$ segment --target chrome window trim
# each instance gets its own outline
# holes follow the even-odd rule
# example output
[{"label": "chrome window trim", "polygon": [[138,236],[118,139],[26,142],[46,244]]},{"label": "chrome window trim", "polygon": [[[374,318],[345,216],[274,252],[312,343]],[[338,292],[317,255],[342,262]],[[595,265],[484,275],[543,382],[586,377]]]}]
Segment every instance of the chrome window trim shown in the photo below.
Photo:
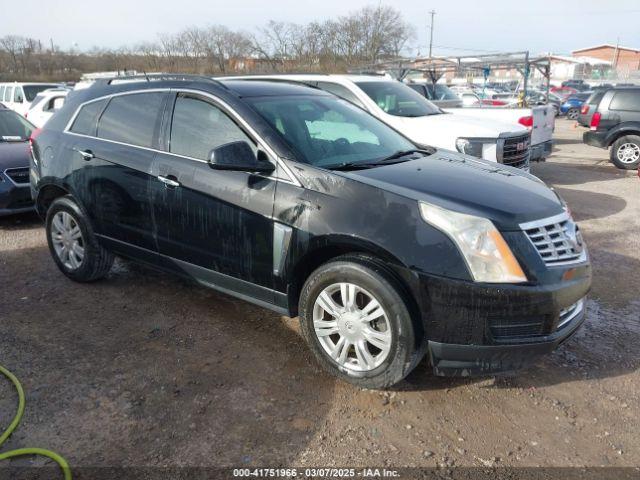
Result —
[{"label": "chrome window trim", "polygon": [[279,168],[275,170],[273,176],[258,175],[266,178],[270,178],[292,184],[301,188],[302,185],[290,168],[275,152],[261,136],[227,103],[211,93],[200,90],[176,88],[153,88],[151,89],[141,89],[114,93],[94,98],[79,105],[64,128],[63,133],[80,137],[88,138],[111,143],[174,156],[201,163],[209,163],[205,160],[199,159],[163,150],[120,142],[95,136],[76,133],[70,130],[81,109],[89,104],[119,96],[130,95],[144,93],[156,93],[160,92],[167,93],[189,93],[202,96],[210,99],[222,107],[225,112],[235,121],[245,129],[256,143],[263,149],[264,149],[287,176],[288,178],[283,177]]}]

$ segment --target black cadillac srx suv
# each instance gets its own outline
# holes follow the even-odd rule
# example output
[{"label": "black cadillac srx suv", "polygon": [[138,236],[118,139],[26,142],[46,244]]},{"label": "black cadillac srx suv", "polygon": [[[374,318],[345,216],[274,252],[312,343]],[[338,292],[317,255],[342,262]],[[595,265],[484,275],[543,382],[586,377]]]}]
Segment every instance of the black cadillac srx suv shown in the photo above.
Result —
[{"label": "black cadillac srx suv", "polygon": [[519,170],[453,152],[416,145],[364,111],[328,93],[306,86],[264,81],[216,81],[196,78],[159,76],[155,78],[102,81],[88,89],[74,93],[33,140],[32,191],[39,213],[46,218],[46,233],[52,257],[62,272],[73,280],[87,282],[106,276],[116,255],[134,259],[285,314],[300,317],[303,334],[319,362],[329,371],[355,384],[371,388],[390,386],[405,377],[427,352],[438,375],[486,374],[517,369],[559,345],[576,331],[584,320],[585,298],[591,283],[591,267],[581,235],[563,201],[539,180]]}]

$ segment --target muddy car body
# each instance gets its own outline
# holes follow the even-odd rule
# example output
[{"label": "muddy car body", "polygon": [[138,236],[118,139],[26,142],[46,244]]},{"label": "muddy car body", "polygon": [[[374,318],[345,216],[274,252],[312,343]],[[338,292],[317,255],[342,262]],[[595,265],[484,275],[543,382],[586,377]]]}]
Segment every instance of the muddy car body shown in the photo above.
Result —
[{"label": "muddy car body", "polygon": [[[31,189],[39,212],[47,219],[47,235],[54,260],[68,277],[81,281],[95,280],[108,272],[114,254],[138,260],[290,316],[300,315],[303,333],[319,362],[333,373],[363,387],[386,387],[405,377],[427,351],[436,374],[469,375],[509,371],[528,364],[569,337],[584,320],[584,298],[591,284],[591,267],[580,233],[560,198],[535,177],[521,171],[449,151],[419,147],[357,107],[317,89],[283,83],[161,78],[150,82],[101,82],[71,97],[35,139]],[[199,129],[207,132],[208,144],[197,150]],[[212,131],[202,124],[211,121],[217,126]]]}]

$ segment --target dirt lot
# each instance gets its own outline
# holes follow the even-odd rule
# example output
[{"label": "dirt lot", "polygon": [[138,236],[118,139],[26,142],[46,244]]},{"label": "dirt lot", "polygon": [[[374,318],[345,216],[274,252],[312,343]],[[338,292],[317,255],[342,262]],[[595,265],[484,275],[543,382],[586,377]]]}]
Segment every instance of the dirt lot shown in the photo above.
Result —
[{"label": "dirt lot", "polygon": [[[49,255],[40,221],[32,215],[0,219],[0,363],[14,371],[23,382],[29,398],[25,420],[5,447],[44,446],[59,451],[75,466],[490,466],[639,466],[640,348],[640,247],[640,181],[634,173],[617,170],[608,161],[608,152],[581,144],[582,131],[563,119],[557,122],[557,148],[548,162],[533,166],[532,172],[557,188],[568,202],[585,235],[592,257],[595,275],[586,324],[576,336],[535,367],[510,378],[448,379],[433,377],[426,362],[392,392],[363,391],[329,377],[316,366],[298,332],[296,321],[166,275],[121,262],[107,280],[89,285],[74,284],[59,273]],[[7,425],[15,409],[15,396],[7,382],[0,382],[0,425]]]}]

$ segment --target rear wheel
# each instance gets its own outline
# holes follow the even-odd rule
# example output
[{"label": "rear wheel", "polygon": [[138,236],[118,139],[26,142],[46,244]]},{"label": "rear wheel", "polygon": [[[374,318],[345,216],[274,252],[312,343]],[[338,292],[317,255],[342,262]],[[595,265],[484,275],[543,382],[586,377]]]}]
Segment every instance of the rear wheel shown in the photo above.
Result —
[{"label": "rear wheel", "polygon": [[366,257],[343,257],[322,266],[312,273],[303,287],[300,302],[300,314],[302,331],[313,353],[321,365],[332,374],[359,386],[367,388],[386,388],[402,380],[415,366],[422,357],[421,349],[416,348],[416,333],[409,310],[400,289],[389,275]]},{"label": "rear wheel", "polygon": [[610,158],[613,163],[620,169],[637,169],[640,163],[640,136],[634,135],[628,135],[620,138],[614,142],[611,149]]},{"label": "rear wheel", "polygon": [[110,270],[114,260],[114,256],[98,244],[90,224],[81,210],[71,197],[67,196],[56,199],[47,210],[46,221],[46,234],[49,248],[52,256],[57,266],[67,277],[79,282],[90,282],[104,277]]},{"label": "rear wheel", "polygon": [[578,118],[580,110],[575,108],[570,108],[567,112],[567,118],[571,120],[575,120]]}]

